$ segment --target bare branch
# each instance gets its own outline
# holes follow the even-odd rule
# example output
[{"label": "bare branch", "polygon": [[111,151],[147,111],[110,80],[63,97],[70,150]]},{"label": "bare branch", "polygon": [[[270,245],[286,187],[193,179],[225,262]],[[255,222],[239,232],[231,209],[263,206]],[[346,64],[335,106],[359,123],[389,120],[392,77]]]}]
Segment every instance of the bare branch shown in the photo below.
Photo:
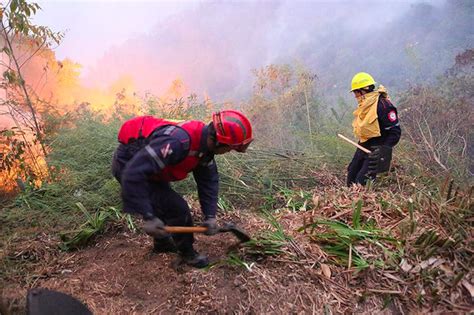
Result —
[{"label": "bare branch", "polygon": [[462,151],[461,156],[464,157],[466,156],[467,146],[467,142],[465,138],[461,136],[456,136],[461,139],[463,143],[463,147]]},{"label": "bare branch", "polygon": [[2,61],[0,61],[0,65],[8,69],[9,70],[13,71],[14,69],[9,66],[11,65],[8,65]]},{"label": "bare branch", "polygon": [[[12,43],[8,37],[9,36],[5,36],[5,40],[12,54],[10,57],[14,63],[17,70],[17,73],[20,79],[20,86],[24,94],[25,100],[28,107],[32,115],[32,119],[34,123],[36,132],[36,137],[42,149],[44,156],[48,155],[47,154],[46,149],[43,143],[42,139],[42,135],[38,120],[36,116],[36,111],[33,105],[28,92],[26,88],[25,82],[22,76],[20,67],[19,66],[18,61],[13,53]],[[0,25],[5,35],[6,35],[5,28],[2,20]]]},{"label": "bare branch", "polygon": [[20,69],[22,68],[24,64],[25,64],[35,56],[38,52],[39,51],[44,48],[44,46],[46,42],[46,37],[41,45],[39,45],[39,47],[20,65]]},{"label": "bare branch", "polygon": [[[421,135],[426,146],[431,154],[432,157],[440,167],[444,170],[448,170],[448,169],[441,161],[439,154],[434,148],[432,144],[426,137],[422,127],[418,121],[417,124],[420,134]],[[431,132],[429,126],[428,127],[428,132],[430,136],[430,137],[432,141],[432,137]],[[424,122],[425,122],[426,125],[426,119]]]}]

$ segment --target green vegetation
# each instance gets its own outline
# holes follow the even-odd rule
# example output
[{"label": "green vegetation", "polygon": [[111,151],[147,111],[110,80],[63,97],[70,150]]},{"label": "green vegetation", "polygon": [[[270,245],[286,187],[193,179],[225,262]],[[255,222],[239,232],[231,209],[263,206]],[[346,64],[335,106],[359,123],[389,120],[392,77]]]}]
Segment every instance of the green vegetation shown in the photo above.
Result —
[{"label": "green vegetation", "polygon": [[261,231],[258,235],[254,236],[252,240],[243,244],[244,250],[245,253],[254,256],[270,256],[277,255],[285,253],[284,246],[288,244],[291,239],[286,233],[279,222],[277,220],[271,213],[264,211],[263,216],[266,220],[271,225],[271,229]]},{"label": "green vegetation", "polygon": [[131,232],[136,232],[135,224],[129,214],[124,214],[118,209],[113,207],[109,207],[90,214],[81,203],[76,203],[77,207],[83,212],[87,219],[85,223],[81,225],[78,229],[70,231],[62,232],[60,236],[62,241],[60,245],[61,249],[66,250],[76,249],[85,245],[90,241],[92,237],[105,231],[106,225],[109,221],[114,221],[121,225],[126,225]]}]

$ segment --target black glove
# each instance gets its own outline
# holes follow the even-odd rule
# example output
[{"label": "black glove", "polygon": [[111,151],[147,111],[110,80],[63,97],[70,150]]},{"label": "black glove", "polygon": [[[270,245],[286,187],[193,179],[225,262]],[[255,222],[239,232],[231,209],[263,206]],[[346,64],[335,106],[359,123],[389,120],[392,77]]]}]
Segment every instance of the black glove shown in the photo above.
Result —
[{"label": "black glove", "polygon": [[380,157],[381,155],[380,148],[381,147],[375,146],[370,148],[373,150],[368,155],[369,162],[368,163],[368,169],[367,173],[369,176],[373,176],[377,174],[379,166]]},{"label": "black glove", "polygon": [[390,170],[390,166],[392,158],[392,147],[384,145],[379,146],[375,146],[371,148],[373,152],[369,156],[369,173],[371,172],[378,173],[387,172]]},{"label": "black glove", "polygon": [[206,217],[202,225],[203,226],[207,227],[207,231],[204,233],[207,235],[214,235],[218,233],[219,231],[217,224],[216,218],[214,217]]},{"label": "black glove", "polygon": [[145,218],[144,229],[145,233],[155,238],[163,238],[169,236],[169,235],[165,230],[165,225],[163,221],[157,217],[147,217]]}]

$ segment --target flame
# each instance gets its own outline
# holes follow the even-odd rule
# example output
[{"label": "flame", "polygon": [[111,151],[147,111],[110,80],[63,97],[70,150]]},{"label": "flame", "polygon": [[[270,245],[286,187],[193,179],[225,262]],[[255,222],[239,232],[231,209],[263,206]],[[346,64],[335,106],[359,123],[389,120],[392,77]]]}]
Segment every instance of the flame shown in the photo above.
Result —
[{"label": "flame", "polygon": [[[31,58],[26,57],[18,62],[23,65],[22,74],[34,101],[37,111],[40,115],[52,108],[57,112],[61,114],[74,111],[84,103],[88,103],[91,110],[110,114],[119,107],[127,113],[134,114],[142,114],[142,106],[146,99],[137,93],[137,84],[131,74],[123,74],[107,87],[92,86],[86,86],[82,83],[80,78],[82,66],[70,59],[65,59],[61,61],[56,60],[55,53],[48,49],[43,49]],[[47,175],[47,166],[41,151],[37,146],[31,144],[31,149],[24,162],[28,165],[38,180],[32,184],[39,186]],[[167,106],[174,101],[183,99],[189,91],[182,78],[178,77],[170,83],[161,96],[156,98],[159,107]],[[15,182],[21,180],[18,176],[20,172],[20,164],[11,166],[8,170],[2,170],[0,174],[0,191],[11,191],[17,186]],[[15,151],[11,146],[12,139],[2,138],[0,142],[0,153],[4,156]],[[32,52],[33,46],[23,44],[23,46],[17,45],[15,53],[20,56],[27,56]],[[5,116],[0,116],[0,130],[9,129],[14,125],[13,120]],[[206,104],[212,106],[210,99],[206,99]],[[17,136],[16,140],[21,140],[21,136]],[[6,99],[6,94],[0,98]],[[6,56],[2,54],[2,61]],[[163,80],[159,85],[164,85]]]}]

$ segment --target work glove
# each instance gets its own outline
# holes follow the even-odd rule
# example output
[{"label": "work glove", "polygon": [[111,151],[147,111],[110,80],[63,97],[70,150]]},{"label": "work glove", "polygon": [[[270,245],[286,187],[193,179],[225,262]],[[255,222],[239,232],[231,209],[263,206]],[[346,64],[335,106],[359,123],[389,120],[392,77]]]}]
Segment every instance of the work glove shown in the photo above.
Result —
[{"label": "work glove", "polygon": [[217,224],[217,221],[215,217],[206,217],[202,225],[203,226],[207,227],[207,231],[204,233],[207,235],[214,235],[218,233],[219,231]]},{"label": "work glove", "polygon": [[146,218],[145,217],[144,229],[145,233],[155,238],[163,238],[169,236],[169,235],[165,230],[165,225],[163,221],[157,217],[148,218],[150,217]]},{"label": "work glove", "polygon": [[375,146],[371,148],[373,152],[369,156],[369,171],[372,171],[378,173],[388,172],[390,170],[390,166],[392,158],[392,147],[384,145],[379,146]]},{"label": "work glove", "polygon": [[380,148],[377,146],[376,148],[375,146],[371,148],[373,150],[368,155],[369,162],[368,163],[368,175],[371,176],[375,175],[378,171],[378,167],[381,155],[380,152]]}]

